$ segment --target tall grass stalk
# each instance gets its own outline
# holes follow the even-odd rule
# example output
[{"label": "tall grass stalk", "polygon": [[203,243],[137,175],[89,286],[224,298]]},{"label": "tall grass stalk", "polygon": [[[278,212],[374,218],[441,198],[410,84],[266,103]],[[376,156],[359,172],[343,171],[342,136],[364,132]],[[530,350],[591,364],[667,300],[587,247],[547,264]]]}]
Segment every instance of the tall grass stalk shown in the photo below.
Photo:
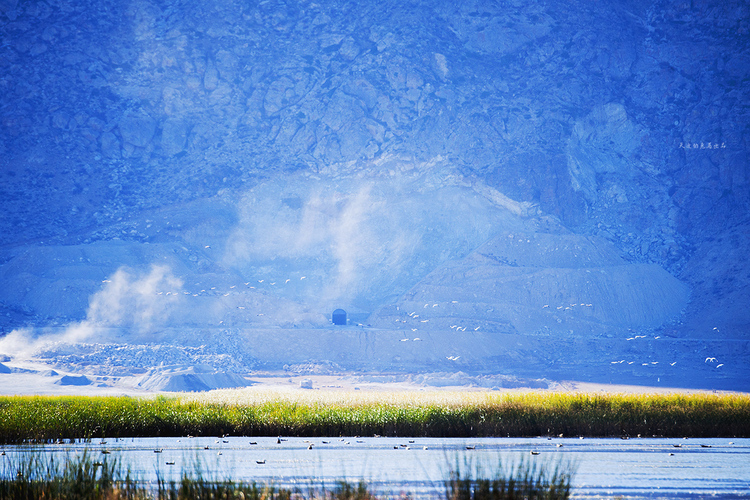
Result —
[{"label": "tall grass stalk", "polygon": [[[365,482],[356,483],[340,482],[332,490],[310,489],[306,495],[297,490],[277,489],[272,486],[259,486],[256,482],[245,483],[228,480],[217,481],[204,478],[198,469],[193,476],[185,474],[179,482],[158,480],[156,487],[122,472],[119,462],[93,462],[88,454],[73,457],[67,456],[62,465],[52,458],[37,454],[20,455],[16,461],[4,461],[0,481],[0,497],[4,500],[197,500],[205,499],[284,500],[377,500],[377,496],[371,492]],[[445,500],[498,500],[519,498],[532,499],[567,499],[570,492],[570,469],[561,467],[559,463],[552,469],[545,463],[521,460],[515,467],[505,468],[499,462],[494,473],[487,475],[477,467],[454,468],[445,484]]]},{"label": "tall grass stalk", "polygon": [[92,397],[12,396],[0,397],[0,443],[43,442],[104,437],[141,437],[199,435],[281,435],[314,436],[363,435],[445,437],[537,436],[541,435],[594,436],[731,437],[750,437],[750,396],[734,394],[654,395],[622,395],[559,393],[427,393],[409,392],[367,394],[314,391],[258,394],[234,390],[195,395],[148,398],[122,397]]},{"label": "tall grass stalk", "polygon": [[122,473],[119,461],[115,460],[94,462],[88,452],[72,460],[66,456],[62,464],[52,456],[36,453],[22,454],[17,461],[3,460],[2,469],[0,476],[0,499],[67,499],[106,500],[125,499],[136,500],[147,497],[135,481],[131,479],[130,475]]},{"label": "tall grass stalk", "polygon": [[449,478],[445,484],[446,488],[445,493],[446,500],[496,500],[525,499],[556,500],[569,498],[574,467],[571,463],[562,461],[544,461],[522,458],[513,463],[504,463],[500,460],[488,470],[484,464],[472,463],[465,457],[462,465],[458,459],[449,474]]}]

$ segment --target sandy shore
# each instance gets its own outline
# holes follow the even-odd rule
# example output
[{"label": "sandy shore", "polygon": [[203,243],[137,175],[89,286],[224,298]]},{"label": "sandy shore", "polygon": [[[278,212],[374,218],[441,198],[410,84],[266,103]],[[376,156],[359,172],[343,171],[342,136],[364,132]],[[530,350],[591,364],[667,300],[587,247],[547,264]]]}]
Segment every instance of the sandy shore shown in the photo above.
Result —
[{"label": "sandy shore", "polygon": [[[381,392],[453,392],[460,391],[496,393],[539,392],[570,392],[624,394],[673,394],[714,393],[718,391],[700,389],[607,384],[601,384],[577,381],[564,381],[552,382],[547,390],[522,387],[512,388],[487,388],[469,384],[465,385],[432,385],[416,383],[408,379],[385,382],[374,382],[371,375],[352,374],[334,375],[304,375],[281,373],[265,372],[246,375],[250,386],[235,390],[247,393],[299,392],[322,391],[344,392],[357,391],[376,393]],[[162,393],[137,389],[137,379],[133,377],[122,378],[116,381],[101,381],[86,385],[61,385],[57,382],[60,377],[36,373],[0,374],[0,395],[115,395],[146,396]],[[227,389],[218,389],[205,393],[207,394]]]}]

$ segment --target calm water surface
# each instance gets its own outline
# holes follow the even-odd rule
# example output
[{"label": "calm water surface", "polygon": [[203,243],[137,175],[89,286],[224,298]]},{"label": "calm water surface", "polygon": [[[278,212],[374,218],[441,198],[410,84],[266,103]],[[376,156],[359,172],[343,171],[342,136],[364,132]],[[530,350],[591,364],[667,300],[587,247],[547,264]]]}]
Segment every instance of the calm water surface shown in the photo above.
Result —
[{"label": "calm water surface", "polygon": [[[456,464],[463,470],[475,471],[478,467],[491,472],[499,461],[510,465],[522,459],[540,461],[553,466],[559,463],[573,463],[576,471],[572,481],[574,497],[620,496],[661,498],[750,497],[750,439],[668,439],[646,438],[629,439],[527,438],[385,438],[381,437],[313,438],[293,438],[259,437],[231,437],[222,438],[155,438],[95,441],[85,444],[5,447],[4,468],[21,453],[44,452],[56,457],[88,450],[96,460],[117,458],[138,477],[153,481],[160,477],[170,480],[179,480],[181,474],[199,469],[205,478],[258,482],[305,489],[322,485],[332,487],[341,479],[356,483],[362,479],[375,491],[395,495],[406,493],[414,497],[443,497],[443,483]],[[110,455],[102,455],[102,450],[110,451]]]}]

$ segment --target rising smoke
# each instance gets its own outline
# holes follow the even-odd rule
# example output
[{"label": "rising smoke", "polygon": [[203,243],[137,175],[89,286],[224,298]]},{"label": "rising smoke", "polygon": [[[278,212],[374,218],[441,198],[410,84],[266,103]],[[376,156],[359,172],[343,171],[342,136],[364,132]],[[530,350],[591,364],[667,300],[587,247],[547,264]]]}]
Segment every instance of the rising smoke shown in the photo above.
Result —
[{"label": "rising smoke", "polygon": [[125,329],[130,341],[136,341],[154,333],[157,329],[168,325],[184,300],[182,294],[182,282],[173,275],[169,267],[153,265],[147,273],[139,273],[123,268],[118,269],[110,278],[104,281],[102,289],[91,297],[85,319],[67,326],[62,332],[49,329],[38,331],[29,328],[15,330],[0,340],[0,352],[17,357],[27,357],[50,343],[111,342]]}]

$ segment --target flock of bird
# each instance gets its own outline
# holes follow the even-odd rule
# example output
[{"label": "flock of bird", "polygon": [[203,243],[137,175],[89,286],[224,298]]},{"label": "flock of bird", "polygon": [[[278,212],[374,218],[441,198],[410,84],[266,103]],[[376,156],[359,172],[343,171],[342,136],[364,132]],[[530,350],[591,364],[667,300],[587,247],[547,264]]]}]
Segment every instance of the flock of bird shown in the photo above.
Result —
[{"label": "flock of bird", "polygon": [[[725,363],[718,363],[717,357],[706,357],[703,364],[708,363],[713,364],[716,369],[723,367]],[[623,359],[618,361],[612,361],[609,363],[613,365],[618,364],[623,364],[632,365],[636,363],[635,361],[627,361]],[[635,335],[635,336],[626,338],[627,341],[631,341],[635,340],[649,338],[645,335]],[[641,363],[642,366],[651,366],[659,364],[659,361],[650,361]],[[675,366],[678,361],[674,361],[668,364],[671,366]],[[657,340],[661,338],[661,336],[654,336],[653,339]],[[713,330],[718,331],[718,327],[714,327]]]},{"label": "flock of bird", "polygon": [[[203,294],[216,294],[222,292],[216,292],[217,286],[202,289],[198,292],[181,291],[183,295],[190,295],[197,297]],[[569,310],[575,307],[593,307],[593,303],[572,303],[568,305],[562,305],[556,306],[556,310]],[[420,315],[415,310],[405,315],[410,319],[419,321],[422,324],[428,323],[430,319],[419,319]],[[717,358],[713,357],[706,357],[704,363],[713,363],[715,368],[720,368],[724,366],[724,363],[718,363]],[[157,291],[156,295],[173,296],[180,295],[180,292],[170,291]],[[466,332],[468,327],[454,324],[449,327],[456,332]],[[637,361],[627,361],[623,359],[609,362],[613,365],[620,364],[634,365]],[[273,281],[264,279],[256,280],[259,285],[266,283],[271,286],[275,286],[280,281]],[[649,338],[645,335],[636,335],[626,338],[627,341],[632,341]],[[423,304],[423,309],[440,307],[440,303],[428,303]],[[640,363],[643,366],[653,366],[659,364],[659,360]],[[233,284],[223,296],[229,296],[238,286]],[[416,337],[412,339],[406,338],[400,338],[401,342],[412,341],[421,341],[421,338]],[[395,318],[395,322],[404,324],[408,323],[409,319]],[[256,287],[251,285],[252,282],[242,282],[247,289],[256,289]],[[461,356],[446,356],[446,360],[457,361]],[[292,278],[286,278],[283,283],[288,285],[292,280]],[[111,283],[111,280],[105,278],[102,283]],[[411,331],[415,333],[419,329],[412,326]],[[551,307],[548,303],[541,307],[546,309]],[[307,279],[307,276],[300,276],[299,281]],[[482,326],[477,326],[473,330],[478,332]],[[675,367],[677,360],[668,364]],[[453,300],[450,304],[457,304],[459,301]],[[658,340],[662,336],[654,336],[653,339]],[[713,331],[719,331],[719,327],[714,327]],[[238,306],[238,309],[245,309],[245,306]],[[195,283],[197,287],[201,283]],[[258,316],[264,315],[259,312]]]}]

